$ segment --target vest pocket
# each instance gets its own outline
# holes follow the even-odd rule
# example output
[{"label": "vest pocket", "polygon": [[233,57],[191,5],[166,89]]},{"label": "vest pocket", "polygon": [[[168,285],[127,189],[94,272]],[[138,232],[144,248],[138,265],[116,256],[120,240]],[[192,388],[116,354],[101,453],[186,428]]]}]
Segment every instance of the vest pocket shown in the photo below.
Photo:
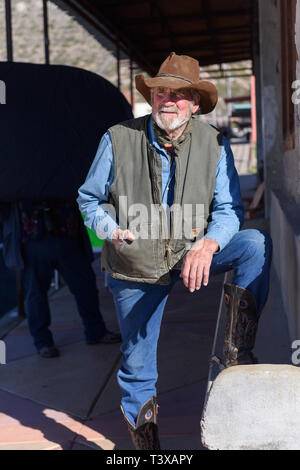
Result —
[{"label": "vest pocket", "polygon": [[152,230],[152,223],[145,223],[143,224],[139,224],[140,229],[138,234],[135,227],[129,225],[129,229],[133,232],[136,238],[133,242],[129,243],[124,241],[118,251],[116,251],[114,271],[127,275],[130,277],[138,277],[146,279],[153,279],[158,277],[158,252],[157,248],[158,240],[151,238]]}]

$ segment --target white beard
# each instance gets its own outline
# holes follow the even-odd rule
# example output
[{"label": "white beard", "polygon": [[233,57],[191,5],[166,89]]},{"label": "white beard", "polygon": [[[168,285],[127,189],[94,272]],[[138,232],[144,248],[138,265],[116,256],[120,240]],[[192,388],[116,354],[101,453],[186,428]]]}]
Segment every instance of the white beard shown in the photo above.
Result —
[{"label": "white beard", "polygon": [[[181,127],[186,123],[188,122],[192,114],[192,110],[195,103],[191,102],[187,111],[186,117],[182,119],[180,119],[177,117],[170,122],[168,117],[163,115],[161,115],[165,117],[161,118],[160,111],[162,110],[159,110],[155,115],[154,113],[153,117],[157,125],[163,130],[167,130],[172,131],[177,129]],[[169,111],[171,111],[171,109],[169,108],[165,108]]]}]

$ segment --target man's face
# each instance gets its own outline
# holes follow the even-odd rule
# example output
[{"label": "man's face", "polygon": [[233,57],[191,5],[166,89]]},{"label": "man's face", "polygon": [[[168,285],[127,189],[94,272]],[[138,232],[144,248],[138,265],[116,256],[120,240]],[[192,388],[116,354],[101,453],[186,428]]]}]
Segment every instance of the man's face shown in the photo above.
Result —
[{"label": "man's face", "polygon": [[188,121],[193,113],[197,111],[199,107],[198,100],[193,99],[191,90],[183,89],[178,89],[176,90],[168,88],[157,87],[152,90],[152,114],[158,126],[165,130],[174,130],[180,127]]}]

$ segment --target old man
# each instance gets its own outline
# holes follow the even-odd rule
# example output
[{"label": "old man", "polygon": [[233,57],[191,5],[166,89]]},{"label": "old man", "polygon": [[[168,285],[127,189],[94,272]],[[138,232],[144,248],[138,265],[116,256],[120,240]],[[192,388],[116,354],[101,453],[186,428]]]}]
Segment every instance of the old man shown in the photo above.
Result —
[{"label": "old man", "polygon": [[[158,377],[156,352],[163,312],[169,293],[176,282],[181,280],[191,293],[207,285],[211,276],[233,270],[232,282],[225,284],[224,291],[227,313],[223,360],[226,367],[257,362],[252,353],[259,316],[267,299],[271,253],[271,239],[265,232],[254,230],[239,231],[243,222],[243,211],[238,177],[229,143],[217,129],[201,121],[200,114],[207,114],[215,108],[219,96],[213,83],[199,80],[200,72],[198,61],[190,57],[171,53],[161,66],[156,77],[146,79],[141,75],[136,76],[136,88],[152,106],[152,114],[121,123],[109,129],[100,142],[97,153],[86,180],[79,190],[78,203],[86,224],[105,240],[102,255],[102,268],[107,271],[108,285],[114,297],[122,338],[123,363],[118,373],[118,381],[122,391],[121,407],[136,449],[160,449],[157,421],[156,382]],[[135,217],[138,209],[143,216]]]}]

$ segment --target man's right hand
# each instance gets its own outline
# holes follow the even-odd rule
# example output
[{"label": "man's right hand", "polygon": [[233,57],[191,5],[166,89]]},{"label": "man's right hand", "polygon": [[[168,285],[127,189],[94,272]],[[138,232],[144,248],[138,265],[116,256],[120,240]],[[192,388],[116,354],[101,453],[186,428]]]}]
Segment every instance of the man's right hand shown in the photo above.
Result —
[{"label": "man's right hand", "polygon": [[114,246],[117,251],[119,250],[122,244],[125,240],[127,240],[131,242],[135,240],[135,238],[131,231],[127,229],[126,230],[122,230],[119,228],[115,230],[112,236],[112,242]]}]

